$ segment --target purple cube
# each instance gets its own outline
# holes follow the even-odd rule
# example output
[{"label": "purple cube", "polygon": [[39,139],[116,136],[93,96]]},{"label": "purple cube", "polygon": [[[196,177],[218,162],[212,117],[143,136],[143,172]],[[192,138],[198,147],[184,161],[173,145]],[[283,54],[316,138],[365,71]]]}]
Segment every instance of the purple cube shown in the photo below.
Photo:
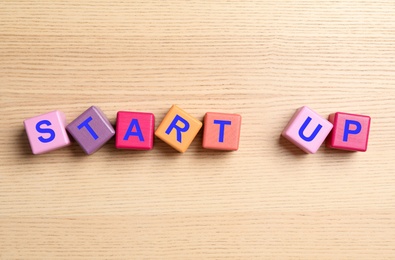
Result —
[{"label": "purple cube", "polygon": [[84,112],[73,121],[66,127],[67,130],[74,138],[80,145],[87,154],[91,154],[95,152],[101,148],[115,133],[114,129],[108,119],[104,114],[98,107],[92,106]]}]

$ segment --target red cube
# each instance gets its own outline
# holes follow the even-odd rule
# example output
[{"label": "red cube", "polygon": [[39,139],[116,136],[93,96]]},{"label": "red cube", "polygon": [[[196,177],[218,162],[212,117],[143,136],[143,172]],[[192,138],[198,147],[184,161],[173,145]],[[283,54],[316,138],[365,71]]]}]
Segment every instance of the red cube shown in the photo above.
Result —
[{"label": "red cube", "polygon": [[115,147],[118,149],[149,150],[153,148],[154,133],[155,121],[154,114],[150,113],[136,112],[119,111],[117,114],[116,131]]},{"label": "red cube", "polygon": [[219,113],[208,112],[205,116],[204,121],[204,128],[203,141],[202,146],[207,149],[226,150],[234,151],[238,150],[239,144],[240,133],[241,123],[241,116],[237,114]]},{"label": "red cube", "polygon": [[331,148],[344,150],[355,151],[360,151],[365,152],[367,149],[371,118],[369,116],[339,112],[330,115],[328,120],[333,124],[333,129],[327,139],[326,146]]}]

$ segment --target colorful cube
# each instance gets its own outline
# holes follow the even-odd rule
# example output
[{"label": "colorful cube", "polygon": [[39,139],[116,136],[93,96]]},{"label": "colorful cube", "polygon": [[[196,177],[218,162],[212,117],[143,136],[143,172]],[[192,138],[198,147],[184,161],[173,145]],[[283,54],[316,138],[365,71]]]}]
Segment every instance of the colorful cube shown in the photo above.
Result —
[{"label": "colorful cube", "polygon": [[331,133],[327,139],[326,145],[331,148],[344,150],[355,151],[360,151],[365,152],[367,149],[371,118],[368,116],[338,112],[330,115],[329,120],[333,125],[333,129]]},{"label": "colorful cube", "polygon": [[66,127],[67,130],[74,138],[80,145],[87,154],[91,154],[95,152],[101,148],[115,133],[114,129],[108,119],[100,109],[96,106],[92,106],[84,112]]},{"label": "colorful cube", "polygon": [[238,150],[239,144],[240,133],[241,125],[241,116],[237,114],[207,112],[204,119],[204,125],[203,140],[202,144],[203,148],[209,149],[224,150]]},{"label": "colorful cube", "polygon": [[333,126],[332,123],[323,118],[318,114],[309,108],[304,106],[297,110],[285,128],[282,133],[283,136],[301,149],[307,153],[316,153],[316,152],[324,141],[330,132]]},{"label": "colorful cube", "polygon": [[178,151],[181,152],[185,152],[192,142],[198,133],[202,126],[202,122],[195,118],[190,115],[177,106],[173,105],[168,112],[159,126],[155,131],[155,135]]},{"label": "colorful cube", "polygon": [[70,145],[70,141],[65,128],[66,122],[65,115],[60,111],[56,110],[51,112],[41,115],[27,119],[24,122],[25,129],[27,133],[30,144],[33,154],[41,154]]},{"label": "colorful cube", "polygon": [[154,134],[155,122],[154,114],[150,113],[135,112],[119,111],[117,114],[116,131],[115,146],[119,149],[151,150],[153,147]]}]

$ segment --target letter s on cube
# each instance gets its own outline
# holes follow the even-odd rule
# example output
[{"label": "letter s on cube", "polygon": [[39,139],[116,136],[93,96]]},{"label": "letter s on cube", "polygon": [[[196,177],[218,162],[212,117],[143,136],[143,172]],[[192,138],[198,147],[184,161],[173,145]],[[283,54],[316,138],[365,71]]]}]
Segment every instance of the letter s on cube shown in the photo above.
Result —
[{"label": "letter s on cube", "polygon": [[155,135],[162,140],[175,149],[180,152],[185,152],[188,148],[198,133],[202,126],[202,122],[197,119],[193,117],[177,106],[173,105],[168,112],[161,123],[155,131]]},{"label": "letter s on cube", "polygon": [[331,122],[323,118],[318,114],[306,106],[303,106],[297,110],[283,131],[281,136],[283,136],[301,149],[307,153],[316,153],[319,148],[324,141],[330,132],[333,126]]},{"label": "letter s on cube", "polygon": [[371,118],[369,116],[339,112],[329,115],[329,121],[333,123],[334,126],[332,131],[327,140],[326,145],[331,148],[352,151],[358,151],[365,152],[367,149]]},{"label": "letter s on cube", "polygon": [[67,146],[70,144],[70,141],[65,128],[66,122],[65,115],[60,111],[56,110],[51,112],[27,119],[24,122],[25,129],[27,133],[30,144],[33,154],[41,154]]}]

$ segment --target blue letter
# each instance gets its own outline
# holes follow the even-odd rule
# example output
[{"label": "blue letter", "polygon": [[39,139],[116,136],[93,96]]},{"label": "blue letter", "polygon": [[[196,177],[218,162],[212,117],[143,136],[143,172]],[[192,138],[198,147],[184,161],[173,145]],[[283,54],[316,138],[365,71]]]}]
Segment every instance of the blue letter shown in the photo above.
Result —
[{"label": "blue letter", "polygon": [[[362,127],[361,126],[360,122],[352,120],[346,120],[345,123],[345,125],[343,137],[343,142],[347,142],[348,140],[348,135],[351,134],[356,134],[360,133]],[[350,130],[349,126],[350,127],[351,123],[352,124],[356,126],[356,129],[354,130]]]},{"label": "blue letter", "polygon": [[43,143],[47,143],[53,141],[55,137],[55,132],[51,129],[45,128],[41,128],[41,125],[51,126],[51,122],[47,120],[41,120],[36,124],[36,128],[37,132],[42,133],[47,133],[51,135],[47,138],[41,137],[43,136],[38,137],[39,141],[40,141]]},{"label": "blue letter", "polygon": [[[177,141],[181,143],[182,141],[181,136],[181,132],[186,132],[189,128],[190,125],[189,124],[185,119],[178,115],[176,115],[171,123],[167,129],[165,133],[169,135],[173,129],[175,129],[177,133]],[[184,127],[182,128],[178,126],[177,127],[177,122],[180,121],[184,124]]]},{"label": "blue letter", "polygon": [[[132,119],[132,120],[124,137],[123,140],[128,140],[129,136],[138,136],[139,140],[139,141],[144,142],[144,140],[139,124],[137,119]],[[134,125],[136,128],[136,132],[132,132]]]},{"label": "blue letter", "polygon": [[218,142],[224,142],[224,131],[225,125],[231,125],[231,121],[219,120],[214,120],[214,124],[219,124],[220,126],[219,133],[219,137]]},{"label": "blue letter", "polygon": [[90,121],[92,121],[92,117],[89,117],[79,125],[78,126],[79,131],[81,128],[86,127],[86,128],[91,135],[95,140],[99,138],[98,137],[96,133],[94,131],[89,124]]},{"label": "blue letter", "polygon": [[314,139],[320,130],[321,130],[322,126],[323,125],[319,124],[318,125],[310,136],[308,137],[305,136],[304,133],[303,133],[307,126],[311,121],[312,119],[309,117],[307,117],[307,118],[299,130],[299,136],[305,141],[309,142],[313,140],[315,140]]}]

